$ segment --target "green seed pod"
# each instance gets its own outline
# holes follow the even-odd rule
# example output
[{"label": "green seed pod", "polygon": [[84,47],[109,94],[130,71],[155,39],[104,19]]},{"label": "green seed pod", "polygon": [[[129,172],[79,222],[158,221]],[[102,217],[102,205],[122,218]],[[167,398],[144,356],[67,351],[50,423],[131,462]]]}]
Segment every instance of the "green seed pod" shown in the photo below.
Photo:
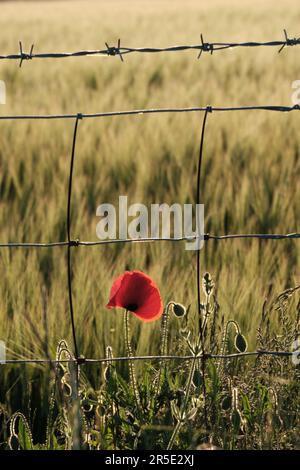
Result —
[{"label": "green seed pod", "polygon": [[182,304],[178,303],[174,303],[172,306],[173,308],[173,312],[175,316],[179,318],[185,316],[186,314],[186,309]]},{"label": "green seed pod", "polygon": [[200,371],[197,369],[195,369],[193,376],[193,383],[195,386],[196,387],[200,387],[202,385],[203,381],[202,375]]},{"label": "green seed pod", "polygon": [[232,406],[232,398],[229,394],[228,396],[225,396],[222,401],[221,404],[222,409],[225,411],[229,410]]},{"label": "green seed pod", "polygon": [[242,353],[246,352],[247,348],[247,342],[244,336],[240,333],[238,333],[235,338],[235,343],[234,341],[235,347],[240,353]]}]

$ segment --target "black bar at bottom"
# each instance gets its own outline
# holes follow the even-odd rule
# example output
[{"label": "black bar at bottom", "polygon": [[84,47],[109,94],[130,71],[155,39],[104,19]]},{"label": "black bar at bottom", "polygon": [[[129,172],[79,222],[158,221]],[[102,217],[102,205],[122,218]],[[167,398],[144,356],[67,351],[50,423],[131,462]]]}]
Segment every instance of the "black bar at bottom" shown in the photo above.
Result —
[{"label": "black bar at bottom", "polygon": [[216,463],[223,467],[227,464],[234,466],[235,463],[239,465],[250,464],[257,460],[261,463],[266,462],[269,466],[274,461],[277,465],[288,464],[287,459],[293,459],[299,456],[299,451],[222,451],[218,450],[212,451],[190,451],[186,450],[164,451],[101,451],[11,451],[1,451],[1,468],[4,468],[5,463],[18,463],[23,461],[32,464],[40,464],[46,462],[49,464],[71,464],[83,468],[90,464],[94,464],[96,469],[100,468],[124,468],[128,469],[161,468],[166,468],[171,465],[172,468],[187,469],[203,469],[205,464],[211,463]]}]

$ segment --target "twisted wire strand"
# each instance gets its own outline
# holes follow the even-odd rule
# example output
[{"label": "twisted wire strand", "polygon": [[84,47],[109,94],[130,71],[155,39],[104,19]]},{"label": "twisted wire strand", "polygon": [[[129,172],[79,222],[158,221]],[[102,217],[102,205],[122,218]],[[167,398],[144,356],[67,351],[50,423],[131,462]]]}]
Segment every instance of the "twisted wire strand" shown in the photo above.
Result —
[{"label": "twisted wire strand", "polygon": [[160,108],[140,109],[119,111],[115,111],[92,113],[61,114],[45,115],[0,115],[0,120],[52,120],[69,119],[73,120],[77,118],[84,119],[108,117],[116,117],[138,115],[154,114],[173,113],[207,112],[208,107],[210,112],[221,112],[244,111],[263,111],[284,112],[286,113],[300,110],[300,106],[296,104],[292,106],[272,105],[263,105],[220,107],[207,106],[197,107],[171,108]]},{"label": "twisted wire strand", "polygon": [[208,240],[216,241],[240,239],[250,239],[273,240],[295,240],[300,238],[300,233],[290,233],[288,234],[234,234],[218,235],[206,234],[202,236],[187,236],[170,238],[166,237],[162,237],[158,238],[154,237],[140,238],[112,239],[108,239],[96,241],[86,241],[74,240],[58,242],[42,243],[25,243],[12,242],[4,243],[0,243],[0,248],[44,248],[65,247],[69,245],[76,247],[82,246],[87,247],[91,246],[106,245],[124,243],[140,243],[163,242],[171,242],[194,241],[198,239],[202,239],[205,241],[210,241]]},{"label": "twisted wire strand", "polygon": [[24,52],[22,42],[19,40],[19,52],[16,54],[0,54],[0,60],[18,60],[20,68],[25,61],[36,59],[55,59],[72,58],[106,56],[116,56],[120,58],[123,63],[124,56],[132,53],[143,54],[147,54],[175,52],[181,52],[194,50],[199,51],[198,60],[204,51],[212,54],[216,51],[223,51],[227,49],[244,48],[273,47],[278,48],[279,54],[286,47],[296,46],[300,44],[300,38],[295,37],[291,39],[284,28],[284,40],[274,40],[262,42],[258,41],[234,42],[208,42],[204,41],[203,34],[200,35],[201,43],[195,44],[190,44],[176,45],[165,47],[129,47],[121,46],[121,40],[119,39],[116,46],[110,46],[106,41],[105,46],[107,48],[91,50],[84,50],[69,52],[34,53],[34,44],[32,44],[29,52]]},{"label": "twisted wire strand", "polygon": [[[122,362],[130,360],[135,361],[152,361],[169,360],[188,361],[194,359],[195,355],[143,355],[145,356],[120,357],[106,358],[108,357],[98,358],[84,358],[84,357],[59,360],[43,358],[37,359],[8,359],[0,363],[0,366],[6,364],[18,364],[29,363],[36,364],[54,364],[75,362],[81,365],[85,364],[117,362]],[[228,359],[228,360],[245,357],[255,357],[266,356],[286,358],[294,356],[300,353],[296,351],[279,351],[257,350],[242,353],[222,354],[211,354],[206,352],[204,356],[206,360],[213,359]],[[201,359],[204,355],[201,354],[197,355],[197,359]]]}]

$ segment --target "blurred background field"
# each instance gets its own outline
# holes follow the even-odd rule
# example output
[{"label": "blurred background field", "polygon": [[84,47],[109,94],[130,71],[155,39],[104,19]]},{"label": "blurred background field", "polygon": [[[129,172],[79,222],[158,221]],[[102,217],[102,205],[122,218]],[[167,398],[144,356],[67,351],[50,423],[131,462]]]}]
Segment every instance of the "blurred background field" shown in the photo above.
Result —
[{"label": "blurred background field", "polygon": [[[7,104],[0,107],[1,115],[22,114],[90,113],[139,108],[250,105],[291,105],[292,81],[299,79],[298,61],[299,49],[290,47],[278,54],[276,48],[240,49],[204,54],[198,62],[197,51],[149,55],[128,54],[122,64],[117,56],[25,62],[20,70],[16,61],[0,61],[0,80],[6,81]],[[104,1],[34,2],[0,2],[0,53],[17,53],[20,39],[27,51],[34,42],[36,52],[53,52],[103,48],[106,40],[112,46],[121,38],[121,44],[136,47],[199,43],[201,31],[206,41],[282,40],[285,27],[291,36],[298,36],[300,13],[297,2],[249,1],[130,1]],[[245,113],[213,114],[208,116],[204,156],[202,196],[205,207],[206,231],[214,234],[237,233],[286,233],[299,231],[300,159],[299,113],[282,114],[252,111]],[[96,207],[103,202],[116,202],[119,195],[128,195],[130,203],[187,203],[196,200],[196,173],[202,114],[161,115],[98,119],[80,121],[74,178],[72,238],[96,240]],[[69,121],[0,121],[0,209],[1,241],[36,242],[66,240],[67,189],[73,122]],[[165,304],[172,299],[191,307],[191,322],[196,311],[196,255],[181,244],[150,244],[74,249],[74,302],[80,352],[88,357],[102,357],[108,344],[118,355],[123,353],[122,314],[104,309],[113,279],[126,269],[139,269],[152,276],[160,287]],[[0,249],[0,337],[8,343],[8,357],[44,357],[45,353],[32,328],[33,322],[42,337],[47,333],[49,353],[53,357],[58,340],[64,337],[72,344],[67,295],[66,249]],[[201,270],[210,272],[215,280],[222,315],[239,321],[251,347],[255,347],[255,338],[264,299],[271,299],[285,289],[299,284],[300,265],[298,241],[229,241],[209,242],[201,252]],[[132,324],[138,354],[157,353],[158,324],[141,326],[137,321]],[[14,387],[27,387],[21,376],[25,370],[13,368],[1,369],[1,399],[14,394]],[[33,367],[27,367],[25,372],[32,375]],[[43,299],[47,310],[45,323]]]}]

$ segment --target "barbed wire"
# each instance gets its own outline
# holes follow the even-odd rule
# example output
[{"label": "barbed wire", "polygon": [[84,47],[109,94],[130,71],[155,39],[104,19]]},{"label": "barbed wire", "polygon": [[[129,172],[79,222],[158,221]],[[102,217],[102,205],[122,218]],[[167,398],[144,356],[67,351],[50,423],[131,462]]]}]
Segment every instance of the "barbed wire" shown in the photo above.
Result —
[{"label": "barbed wire", "polygon": [[199,51],[197,58],[200,59],[203,53],[207,52],[212,55],[214,52],[237,48],[270,47],[277,47],[279,54],[286,47],[296,46],[300,44],[300,38],[290,38],[284,28],[284,40],[275,40],[264,42],[253,41],[241,42],[206,42],[203,37],[203,34],[200,35],[201,43],[193,45],[178,45],[166,47],[129,47],[121,46],[121,40],[119,39],[116,46],[110,46],[106,41],[104,49],[88,50],[84,50],[72,52],[38,53],[34,53],[34,44],[32,44],[29,52],[24,52],[22,41],[19,41],[19,52],[15,54],[0,55],[0,60],[18,60],[20,68],[25,61],[36,59],[57,59],[68,58],[91,57],[104,56],[119,57],[124,63],[124,56],[131,53],[146,54],[189,51],[194,50]]}]

